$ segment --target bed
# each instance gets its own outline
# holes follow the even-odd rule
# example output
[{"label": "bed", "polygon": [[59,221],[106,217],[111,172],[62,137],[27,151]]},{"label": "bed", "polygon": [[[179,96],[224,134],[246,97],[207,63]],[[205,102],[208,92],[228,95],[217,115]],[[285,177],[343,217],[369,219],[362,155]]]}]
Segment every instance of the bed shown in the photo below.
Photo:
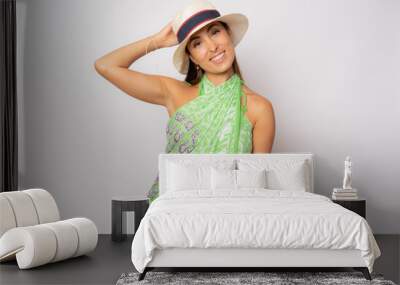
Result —
[{"label": "bed", "polygon": [[150,206],[136,231],[131,248],[132,263],[140,273],[139,280],[143,279],[147,271],[161,267],[232,267],[242,271],[246,268],[295,267],[351,267],[362,272],[367,280],[371,280],[370,274],[373,270],[374,261],[381,253],[367,222],[363,217],[333,202],[329,198],[314,192],[314,162],[312,153],[233,154],[180,154],[160,153],[159,158],[159,183],[160,195]]}]

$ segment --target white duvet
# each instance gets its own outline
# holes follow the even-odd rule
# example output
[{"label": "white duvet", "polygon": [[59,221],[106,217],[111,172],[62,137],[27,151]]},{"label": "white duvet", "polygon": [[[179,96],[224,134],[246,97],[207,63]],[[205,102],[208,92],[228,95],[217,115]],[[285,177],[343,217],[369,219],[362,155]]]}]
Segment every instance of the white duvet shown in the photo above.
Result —
[{"label": "white duvet", "polygon": [[141,273],[152,258],[154,249],[159,248],[175,247],[222,248],[307,248],[330,249],[358,249],[370,272],[372,272],[374,261],[381,253],[368,224],[365,219],[333,202],[327,197],[317,194],[307,192],[280,190],[270,190],[259,188],[247,188],[234,191],[229,190],[214,192],[206,190],[191,190],[168,192],[158,197],[150,206],[139,226],[132,242],[131,255],[132,261],[136,269]]}]

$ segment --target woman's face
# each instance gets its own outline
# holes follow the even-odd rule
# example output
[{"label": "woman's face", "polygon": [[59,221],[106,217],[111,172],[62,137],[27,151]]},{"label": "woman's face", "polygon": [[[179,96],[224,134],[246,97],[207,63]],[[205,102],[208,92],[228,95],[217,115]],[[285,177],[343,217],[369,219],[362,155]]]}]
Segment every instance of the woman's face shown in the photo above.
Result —
[{"label": "woman's face", "polygon": [[[207,25],[192,35],[188,42],[187,47],[191,59],[194,63],[199,65],[205,71],[213,73],[219,73],[224,72],[232,67],[235,55],[235,50],[228,32],[221,23],[216,21]],[[216,55],[222,54],[222,57]]]}]

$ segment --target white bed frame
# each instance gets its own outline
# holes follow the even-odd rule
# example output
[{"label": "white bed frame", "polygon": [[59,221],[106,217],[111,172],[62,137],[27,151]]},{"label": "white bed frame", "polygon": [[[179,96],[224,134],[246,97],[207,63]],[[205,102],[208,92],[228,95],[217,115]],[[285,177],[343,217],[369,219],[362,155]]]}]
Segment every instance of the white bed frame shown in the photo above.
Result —
[{"label": "white bed frame", "polygon": [[[242,272],[244,267],[286,267],[353,267],[354,269],[362,271],[366,279],[371,280],[369,272],[365,262],[362,258],[360,250],[301,249],[235,248],[168,248],[164,249],[156,249],[152,259],[147,265],[143,273],[140,274],[139,281],[145,277],[146,272],[159,267],[228,267],[233,267],[237,269]],[[312,153],[266,153],[244,154],[183,154],[159,153],[159,188],[160,194],[165,192],[166,170],[166,161],[177,159],[181,160],[186,159],[193,160],[200,159],[204,160],[245,158],[246,159],[292,159],[306,160],[309,166],[309,182],[310,187],[307,191],[314,192],[314,161]]]}]

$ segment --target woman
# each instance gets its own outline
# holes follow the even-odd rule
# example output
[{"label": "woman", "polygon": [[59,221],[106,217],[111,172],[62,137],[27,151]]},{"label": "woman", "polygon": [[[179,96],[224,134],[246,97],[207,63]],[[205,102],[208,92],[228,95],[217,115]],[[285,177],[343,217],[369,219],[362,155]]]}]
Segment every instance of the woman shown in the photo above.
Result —
[{"label": "woman", "polygon": [[[235,48],[247,30],[248,24],[246,16],[239,14],[229,14],[222,16],[209,1],[197,0],[183,9],[179,14],[158,33],[115,50],[98,59],[94,64],[98,73],[129,95],[143,101],[164,106],[169,114],[166,133],[168,142],[165,151],[167,153],[267,153],[271,152],[275,134],[275,123],[273,107],[269,100],[251,90],[244,84],[235,55]],[[161,48],[169,47],[178,45],[173,57],[173,62],[178,71],[186,76],[184,81],[165,76],[146,74],[128,69],[132,63],[149,52]],[[158,197],[158,174],[148,194],[150,203]]]}]

